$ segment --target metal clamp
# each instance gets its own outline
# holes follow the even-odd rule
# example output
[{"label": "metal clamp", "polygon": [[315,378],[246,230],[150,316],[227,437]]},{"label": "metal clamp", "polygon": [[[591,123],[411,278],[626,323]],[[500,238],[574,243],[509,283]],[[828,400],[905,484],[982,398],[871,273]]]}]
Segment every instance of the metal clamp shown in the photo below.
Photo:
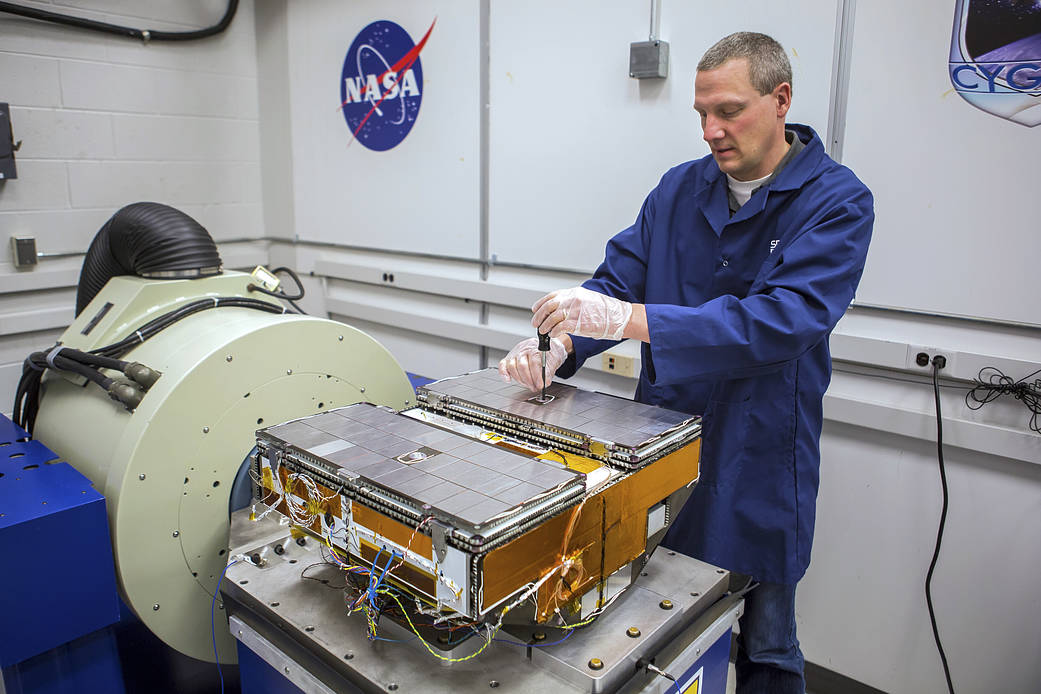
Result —
[{"label": "metal clamp", "polygon": [[453,529],[452,526],[436,520],[430,520],[428,523],[431,533],[432,544],[438,561],[442,563],[445,559],[447,551],[446,539]]}]

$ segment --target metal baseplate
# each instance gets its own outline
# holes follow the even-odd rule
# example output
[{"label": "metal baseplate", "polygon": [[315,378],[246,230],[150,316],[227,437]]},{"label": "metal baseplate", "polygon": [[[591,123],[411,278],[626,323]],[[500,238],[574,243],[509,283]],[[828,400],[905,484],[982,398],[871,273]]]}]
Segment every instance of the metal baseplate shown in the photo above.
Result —
[{"label": "metal baseplate", "polygon": [[[636,666],[641,659],[654,662],[660,669],[689,680],[722,671],[724,687],[730,630],[742,610],[740,598],[727,597],[728,572],[667,550],[658,550],[643,568],[639,582],[619,595],[613,607],[589,625],[579,629],[539,626],[504,626],[489,643],[479,637],[470,638],[463,649],[447,650],[389,622],[378,640],[371,639],[363,620],[346,615],[343,571],[323,561],[321,545],[307,538],[301,545],[273,518],[251,523],[245,510],[232,515],[232,560],[220,589],[230,616],[231,634],[304,692],[385,691],[463,694],[495,688],[504,692],[587,692],[591,693],[676,691],[671,682]],[[714,644],[726,644],[722,662],[698,663]],[[698,692],[717,692],[703,683]],[[723,653],[723,645],[717,645],[712,654]]]}]

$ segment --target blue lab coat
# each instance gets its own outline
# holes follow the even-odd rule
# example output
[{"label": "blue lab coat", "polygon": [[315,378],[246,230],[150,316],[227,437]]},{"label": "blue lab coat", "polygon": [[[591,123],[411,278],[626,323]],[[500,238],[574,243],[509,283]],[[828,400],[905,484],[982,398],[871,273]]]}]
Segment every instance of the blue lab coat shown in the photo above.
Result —
[{"label": "blue lab coat", "polygon": [[[642,366],[636,400],[703,416],[703,444],[699,483],[666,537],[665,545],[735,572],[776,583],[795,584],[809,565],[819,478],[819,442],[822,426],[822,398],[832,375],[828,336],[852,300],[864,266],[874,217],[872,195],[851,171],[828,157],[818,136],[809,126],[787,125],[806,145],[783,169],[731,217],[726,178],[710,156],[671,168],[646,198],[636,222],[608,242],[604,261],[584,287],[646,306],[650,343],[642,345]],[[615,343],[574,337],[575,353],[558,371],[560,378],[571,376],[584,360]]]}]

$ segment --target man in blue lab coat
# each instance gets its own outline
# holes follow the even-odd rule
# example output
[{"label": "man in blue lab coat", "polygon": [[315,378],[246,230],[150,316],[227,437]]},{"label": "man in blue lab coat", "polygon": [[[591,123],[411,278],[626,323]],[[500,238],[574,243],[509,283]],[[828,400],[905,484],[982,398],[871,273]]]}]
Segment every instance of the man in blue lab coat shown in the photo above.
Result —
[{"label": "man in blue lab coat", "polygon": [[[803,658],[795,635],[794,588],[809,564],[819,477],[822,399],[832,374],[828,336],[850,303],[862,273],[873,221],[872,195],[853,173],[828,157],[817,134],[808,126],[784,124],[791,100],[791,68],[781,45],[766,35],[741,32],[720,40],[697,65],[694,102],[711,155],[670,169],[646,199],[635,223],[608,241],[604,262],[583,286],[554,292],[535,303],[533,325],[553,336],[547,373],[568,378],[589,357],[628,337],[642,341],[642,366],[636,400],[703,416],[703,450],[700,481],[670,530],[665,545],[760,582],[748,595],[738,645],[737,692],[804,692]],[[535,338],[519,343],[499,365],[503,376],[538,390],[543,383]]]}]

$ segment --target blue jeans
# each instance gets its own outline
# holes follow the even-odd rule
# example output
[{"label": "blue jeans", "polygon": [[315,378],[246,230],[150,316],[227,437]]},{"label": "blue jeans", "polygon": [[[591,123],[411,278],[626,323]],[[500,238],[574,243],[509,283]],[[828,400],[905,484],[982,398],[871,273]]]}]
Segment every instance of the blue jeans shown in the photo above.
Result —
[{"label": "blue jeans", "polygon": [[795,586],[763,582],[745,595],[744,615],[739,619],[740,633],[737,639],[738,648],[736,666],[736,694],[805,694],[804,660],[796,635],[795,612]]}]

